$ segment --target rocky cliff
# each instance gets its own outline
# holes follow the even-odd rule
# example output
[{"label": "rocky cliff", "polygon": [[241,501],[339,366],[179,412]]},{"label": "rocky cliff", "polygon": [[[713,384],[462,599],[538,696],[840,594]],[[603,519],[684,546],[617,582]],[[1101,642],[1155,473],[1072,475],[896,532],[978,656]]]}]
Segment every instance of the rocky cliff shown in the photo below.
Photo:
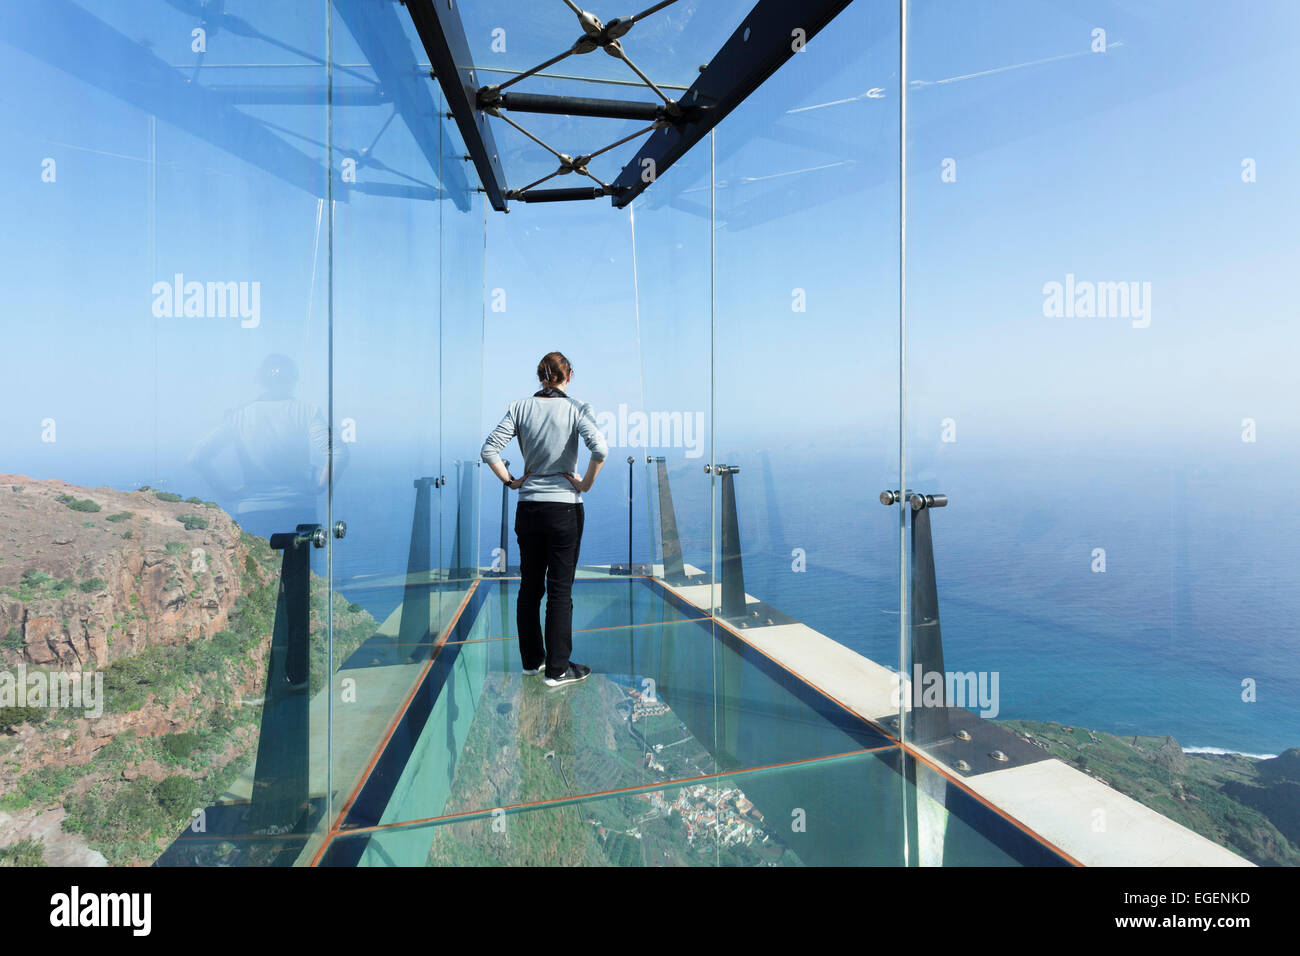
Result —
[{"label": "rocky cliff", "polygon": [[[147,488],[127,492],[0,474],[0,682],[17,672],[94,675],[103,681],[103,714],[18,704],[0,698],[0,849],[44,845],[46,862],[150,863],[188,820],[189,812],[217,801],[256,752],[266,665],[275,617],[280,558],[264,540],[247,534],[215,504]],[[334,649],[340,662],[373,631],[374,621],[364,610],[334,595]],[[323,686],[327,643],[325,621],[331,599],[322,579],[313,576],[310,588],[312,691]]]},{"label": "rocky cliff", "polygon": [[9,665],[22,661],[48,667],[77,670],[103,667],[117,658],[134,654],[151,645],[187,643],[221,630],[240,591],[240,573],[248,554],[236,524],[216,505],[149,490],[122,492],[106,488],[86,489],[59,481],[37,481],[26,477],[0,474],[0,660]]}]

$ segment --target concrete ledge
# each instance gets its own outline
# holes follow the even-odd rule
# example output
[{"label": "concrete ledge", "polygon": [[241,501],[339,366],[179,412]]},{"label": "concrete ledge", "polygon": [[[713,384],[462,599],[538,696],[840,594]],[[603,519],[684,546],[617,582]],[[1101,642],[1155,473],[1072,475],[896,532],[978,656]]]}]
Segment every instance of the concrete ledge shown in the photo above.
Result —
[{"label": "concrete ledge", "polygon": [[[747,642],[847,709],[874,722],[896,715],[898,710],[895,694],[896,672],[862,656],[803,623],[735,629]],[[711,585],[671,586],[659,580],[658,584],[699,608],[702,615],[708,615]],[[746,603],[757,603],[757,599],[746,593]],[[686,565],[687,573],[702,573],[692,566]],[[905,694],[909,683],[904,680],[902,686]]]},{"label": "concrete ledge", "polygon": [[970,777],[963,781],[972,791],[1087,866],[1253,866],[1250,862],[1057,759],[1050,760]]},{"label": "concrete ledge", "polygon": [[[1248,861],[1056,758],[1030,764],[961,778],[944,773],[950,784],[964,786],[993,808],[1086,866],[1253,866]],[[733,629],[734,633],[829,698],[863,718],[876,722],[897,714],[896,673],[801,623]],[[675,586],[657,583],[708,613],[712,588],[709,584]],[[901,681],[904,698],[910,698],[907,680]],[[908,745],[907,750],[924,756],[926,751]],[[688,574],[701,573],[698,568],[686,567]],[[746,593],[746,603],[758,601]]]}]

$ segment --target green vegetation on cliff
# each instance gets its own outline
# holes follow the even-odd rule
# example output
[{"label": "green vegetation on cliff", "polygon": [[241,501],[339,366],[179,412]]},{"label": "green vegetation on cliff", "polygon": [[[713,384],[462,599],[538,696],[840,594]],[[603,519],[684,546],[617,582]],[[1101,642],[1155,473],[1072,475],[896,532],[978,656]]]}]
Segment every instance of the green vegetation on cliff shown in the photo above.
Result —
[{"label": "green vegetation on cliff", "polygon": [[40,840],[33,838],[27,838],[6,847],[0,847],[0,867],[36,867],[45,866],[44,853],[44,845]]},{"label": "green vegetation on cliff", "polygon": [[101,511],[101,506],[97,503],[90,499],[78,499],[73,496],[67,494],[58,496],[57,500],[64,504],[70,509],[75,511],[92,513]]}]

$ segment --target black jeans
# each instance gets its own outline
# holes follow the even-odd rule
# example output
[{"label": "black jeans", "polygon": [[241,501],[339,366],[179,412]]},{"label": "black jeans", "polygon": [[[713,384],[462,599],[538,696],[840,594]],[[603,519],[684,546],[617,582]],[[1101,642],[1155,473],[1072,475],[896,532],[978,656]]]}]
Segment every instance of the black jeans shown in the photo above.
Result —
[{"label": "black jeans", "polygon": [[[517,604],[518,641],[523,667],[533,669],[544,664],[547,676],[560,677],[568,667],[572,648],[572,586],[577,565],[584,520],[584,504],[544,501],[518,501],[514,528],[520,549],[521,581]],[[540,603],[544,592],[547,597],[544,642],[540,619]]]}]

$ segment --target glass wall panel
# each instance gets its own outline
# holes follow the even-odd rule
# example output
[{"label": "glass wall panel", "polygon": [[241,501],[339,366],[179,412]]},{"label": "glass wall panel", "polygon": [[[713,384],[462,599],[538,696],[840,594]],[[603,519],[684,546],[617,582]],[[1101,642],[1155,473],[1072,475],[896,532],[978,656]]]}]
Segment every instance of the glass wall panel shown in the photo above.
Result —
[{"label": "glass wall panel", "polygon": [[[1275,493],[1290,484],[1300,443],[1290,280],[1296,249],[1296,132],[1265,92],[1294,85],[1300,10],[1286,2],[1255,4],[1230,16],[1212,3],[1159,0],[1139,5],[1007,2],[994,5],[912,0],[908,28],[907,471],[917,492],[947,494],[949,506],[930,511],[937,598],[933,615],[912,623],[942,632],[945,671],[972,675],[956,705],[1015,731],[1069,764],[1256,863],[1296,863],[1294,772],[1273,756],[1296,746],[1300,707],[1297,661],[1296,515]],[[950,769],[961,748],[939,733],[920,742]],[[1105,824],[1082,815],[1089,847],[1107,840]]]},{"label": "glass wall panel", "polygon": [[346,524],[346,537],[335,540],[334,581],[340,596],[334,610],[335,678],[331,743],[332,822],[351,808],[425,670],[456,601],[442,599],[450,556],[441,543],[446,524],[455,525],[455,476],[444,471],[441,443],[441,308],[443,273],[441,230],[445,207],[472,205],[459,159],[450,178],[444,170],[445,152],[452,148],[441,115],[444,109],[439,86],[415,66],[425,58],[419,39],[400,9],[342,2],[334,4],[334,89],[383,91],[374,100],[337,96],[331,113],[335,204],[333,240],[333,396],[338,432],[334,462],[333,519]]},{"label": "glass wall panel", "polygon": [[[710,496],[713,437],[712,369],[714,345],[712,227],[714,210],[711,141],[706,138],[629,207],[623,225],[634,242],[635,272],[632,291],[637,321],[637,355],[643,378],[643,402],[628,427],[638,460],[634,471],[644,477],[644,502],[637,501],[637,526],[644,527],[652,591],[671,597],[687,616],[705,620],[703,625],[668,633],[657,644],[657,666],[640,668],[641,689],[672,712],[690,715],[683,720],[695,738],[704,742],[716,770],[737,765],[720,755],[717,683],[720,657],[709,610],[713,602],[716,560]],[[696,864],[717,864],[720,841],[719,831],[705,827],[691,831],[690,843]]]},{"label": "glass wall panel", "polygon": [[[484,312],[483,421],[478,443],[501,419],[510,402],[533,395],[540,386],[535,369],[544,355],[557,350],[568,358],[574,373],[567,394],[589,404],[608,446],[608,458],[591,491],[583,494],[584,520],[579,573],[626,574],[629,561],[629,454],[637,454],[634,482],[635,526],[631,529],[635,564],[645,564],[648,552],[642,480],[645,450],[637,422],[642,406],[642,373],[637,348],[634,245],[626,213],[610,209],[607,199],[588,202],[513,205],[508,217],[493,212],[488,222],[488,268]],[[519,120],[544,138],[571,150],[599,148],[637,127],[629,121],[603,120],[595,130],[548,127],[549,116],[521,115]],[[500,547],[501,504],[499,479],[484,467],[483,533],[487,550]],[[501,147],[508,160],[529,153],[549,154],[508,128],[501,135]],[[517,574],[519,557],[513,522],[519,494],[511,491],[507,508],[507,559]],[[523,476],[524,463],[514,440],[503,453],[514,476]],[[590,452],[580,442],[578,475],[583,476]],[[593,168],[612,180],[620,163],[606,157],[613,170]],[[547,172],[554,172],[555,161],[542,160]],[[599,88],[586,95],[603,95]]]},{"label": "glass wall panel", "polygon": [[[880,491],[898,487],[898,167],[897,12],[886,5],[856,4],[849,6],[718,127],[716,134],[715,292],[713,513],[718,552],[712,608],[718,631],[735,633],[827,693],[847,666],[856,677],[847,706],[882,725],[895,713],[893,664],[899,656],[897,513],[880,507]],[[742,674],[719,666],[719,714],[750,695]],[[897,848],[904,847],[902,814],[879,825],[900,831]]]},{"label": "glass wall panel", "polygon": [[294,532],[326,521],[329,447],[328,308],[327,26],[324,3],[281,5],[233,2],[199,16],[180,5],[59,0],[5,4],[0,14],[0,113],[5,229],[0,275],[7,302],[0,412],[6,475],[0,488],[0,665],[7,689],[70,679],[84,697],[2,695],[0,846],[61,817],[61,837],[41,848],[48,862],[132,864],[285,864],[297,859],[307,834],[325,819],[328,554]]},{"label": "glass wall panel", "polygon": [[481,430],[484,364],[483,286],[485,273],[485,217],[483,197],[469,181],[474,178],[473,167],[464,159],[465,147],[453,124],[448,123],[444,132],[443,167],[447,197],[440,203],[442,216],[439,228],[441,291],[440,363],[437,378],[441,392],[440,419],[444,484],[440,490],[442,567],[447,570],[447,582],[439,591],[444,613],[454,613],[485,563],[480,552],[480,500],[483,468],[479,455],[485,434]]},{"label": "glass wall panel", "polygon": [[714,346],[712,229],[713,206],[711,142],[707,140],[676,163],[654,187],[632,203],[623,227],[631,234],[636,256],[633,294],[637,320],[637,345],[644,395],[638,417],[628,422],[627,431],[637,439],[639,458],[636,471],[645,476],[645,511],[638,511],[638,523],[646,521],[652,574],[707,615],[710,607],[714,562],[709,495],[713,439],[712,371]]}]

